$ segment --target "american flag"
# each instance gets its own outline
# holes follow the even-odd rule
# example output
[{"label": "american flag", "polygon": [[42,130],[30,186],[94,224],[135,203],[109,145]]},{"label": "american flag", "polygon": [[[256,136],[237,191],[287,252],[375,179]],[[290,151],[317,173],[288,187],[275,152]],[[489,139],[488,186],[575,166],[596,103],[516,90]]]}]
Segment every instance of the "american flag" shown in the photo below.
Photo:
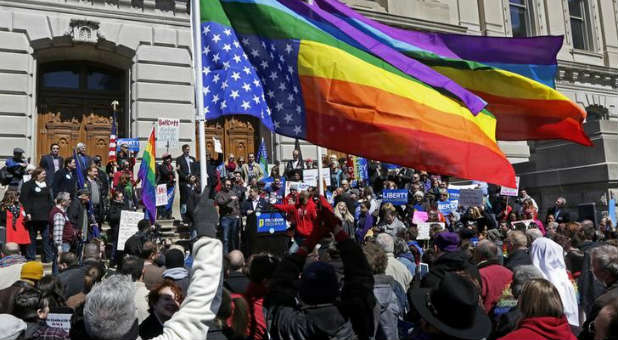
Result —
[{"label": "american flag", "polygon": [[115,161],[117,160],[116,155],[117,133],[116,116],[115,112],[113,115],[112,124],[109,141],[109,145],[108,162]]}]

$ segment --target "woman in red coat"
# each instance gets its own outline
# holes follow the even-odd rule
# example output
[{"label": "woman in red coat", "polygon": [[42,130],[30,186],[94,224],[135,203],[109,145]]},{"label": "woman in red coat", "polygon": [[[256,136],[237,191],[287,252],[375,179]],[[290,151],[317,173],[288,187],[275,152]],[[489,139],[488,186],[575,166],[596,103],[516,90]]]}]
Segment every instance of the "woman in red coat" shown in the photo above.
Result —
[{"label": "woman in red coat", "polygon": [[517,329],[497,340],[518,340],[522,339],[537,340],[553,339],[570,340],[575,340],[577,339],[573,333],[564,314],[561,299],[557,289],[548,280],[542,279],[532,279],[526,283],[519,297],[518,306],[522,314],[522,317]]},{"label": "woman in red coat", "polygon": [[28,230],[25,227],[25,212],[23,207],[19,201],[17,192],[9,189],[5,194],[0,206],[0,225],[6,226],[6,242],[13,242],[19,244],[23,255],[24,254],[28,245],[31,243]]}]

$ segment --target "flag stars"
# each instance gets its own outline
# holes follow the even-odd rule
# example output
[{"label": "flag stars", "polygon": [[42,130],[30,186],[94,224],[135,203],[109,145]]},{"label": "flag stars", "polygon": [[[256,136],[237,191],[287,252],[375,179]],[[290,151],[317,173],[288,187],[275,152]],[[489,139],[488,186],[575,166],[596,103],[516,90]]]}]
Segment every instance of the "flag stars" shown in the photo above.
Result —
[{"label": "flag stars", "polygon": [[230,77],[236,81],[238,81],[241,77],[239,72],[233,72],[232,76]]},{"label": "flag stars", "polygon": [[229,61],[225,61],[222,63],[223,65],[224,70],[226,70],[230,68],[231,66]]},{"label": "flag stars", "polygon": [[292,115],[290,114],[285,114],[284,120],[289,124],[293,119],[292,120]]},{"label": "flag stars", "polygon": [[274,98],[275,95],[273,90],[269,90],[267,93],[267,95],[270,99]]},{"label": "flag stars", "polygon": [[247,101],[243,101],[241,107],[245,110],[249,110],[251,107],[250,103]]},{"label": "flag stars", "polygon": [[269,77],[272,81],[276,80],[278,77],[277,72],[273,71],[273,73],[272,71]]},{"label": "flag stars", "polygon": [[227,105],[224,99],[221,103],[220,107],[221,109],[222,110],[226,108],[227,108]]},{"label": "flag stars", "polygon": [[212,60],[215,64],[217,62],[222,58],[220,58],[219,53],[215,53],[217,54],[214,54]]},{"label": "flag stars", "polygon": [[273,122],[274,124],[275,129],[279,129],[280,128],[280,124],[279,121],[274,120]]},{"label": "flag stars", "polygon": [[246,83],[243,83],[243,84],[242,88],[247,92],[248,92],[252,89],[251,88],[250,84]]},{"label": "flag stars", "polygon": [[206,27],[205,25],[202,31],[203,35],[206,35],[204,36],[208,35],[209,31],[210,33],[210,28],[207,24]]},{"label": "flag stars", "polygon": [[292,51],[292,46],[290,44],[286,44],[285,52],[286,51],[289,55]]},{"label": "flag stars", "polygon": [[250,68],[245,66],[243,69],[243,72],[248,75],[252,72],[251,71]]},{"label": "flag stars", "polygon": [[229,44],[224,44],[224,47],[222,49],[227,52],[229,52],[231,49],[231,45]]},{"label": "flag stars", "polygon": [[297,94],[298,94],[299,91],[297,86],[295,84],[293,87],[293,92]]},{"label": "flag stars", "polygon": [[260,64],[260,65],[263,69],[267,69],[268,67],[268,61],[267,63],[264,59]]},{"label": "flag stars", "polygon": [[226,36],[230,36],[231,34],[231,30],[228,28],[224,30],[224,33]]},{"label": "flag stars", "polygon": [[202,89],[204,97],[205,96],[209,94],[210,92],[209,86],[204,87]]},{"label": "flag stars", "polygon": [[206,66],[205,68],[204,66],[202,71],[204,75],[208,75],[211,72],[210,67]]},{"label": "flag stars", "polygon": [[291,104],[294,100],[294,96],[291,94],[289,94],[287,98],[287,99]]},{"label": "flag stars", "polygon": [[297,125],[294,127],[294,131],[295,135],[300,135],[300,134],[302,130],[301,131],[301,126]]},{"label": "flag stars", "polygon": [[212,41],[216,43],[218,43],[221,39],[220,34],[213,34],[213,36]]},{"label": "flag stars", "polygon": [[256,58],[260,56],[259,52],[256,49],[252,49],[251,52],[250,52],[253,57]]},{"label": "flag stars", "polygon": [[215,83],[219,83],[217,82],[221,79],[220,78],[219,74],[215,74],[212,80]]},{"label": "flag stars", "polygon": [[244,45],[248,45],[249,43],[249,39],[246,37],[245,36],[242,40],[242,44]]},{"label": "flag stars", "polygon": [[253,85],[256,87],[258,87],[260,85],[260,81],[258,79],[254,79],[253,81]]},{"label": "flag stars", "polygon": [[226,80],[222,82],[221,89],[225,89],[229,87],[227,80]]},{"label": "flag stars", "polygon": [[256,104],[259,104],[260,103],[260,99],[259,97],[254,95],[253,100]]},{"label": "flag stars", "polygon": [[216,94],[214,94],[212,100],[212,102],[216,104],[219,100],[220,100],[218,95]]},{"label": "flag stars", "polygon": [[278,90],[285,91],[287,88],[284,82],[281,82],[278,88],[280,89]]},{"label": "flag stars", "polygon": [[283,108],[283,103],[279,102],[277,102],[276,105],[276,109],[277,111],[281,111]]},{"label": "flag stars", "polygon": [[296,111],[299,115],[301,113],[302,109],[300,105],[297,105],[296,107]]},{"label": "flag stars", "polygon": [[230,96],[231,97],[235,100],[235,99],[239,97],[239,91],[237,90],[232,90]]},{"label": "flag stars", "polygon": [[205,46],[203,50],[203,54],[206,55],[208,55],[210,52],[210,48],[209,46]]},{"label": "flag stars", "polygon": [[235,54],[233,58],[232,58],[236,63],[240,63],[242,59],[241,58],[240,56],[236,55]]}]

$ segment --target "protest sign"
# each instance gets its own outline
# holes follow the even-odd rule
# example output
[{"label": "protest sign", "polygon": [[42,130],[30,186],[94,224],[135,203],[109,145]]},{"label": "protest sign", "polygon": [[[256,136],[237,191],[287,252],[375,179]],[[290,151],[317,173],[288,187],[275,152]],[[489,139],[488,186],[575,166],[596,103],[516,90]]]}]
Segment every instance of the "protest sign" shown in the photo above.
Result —
[{"label": "protest sign", "polygon": [[257,220],[257,233],[268,233],[272,234],[276,232],[286,231],[287,227],[286,220],[284,216],[280,213],[276,212],[270,213],[260,212],[256,212]]},{"label": "protest sign", "polygon": [[[318,169],[305,169],[307,170],[303,170],[303,182],[310,185],[311,186],[317,187],[317,185]],[[322,177],[325,182],[326,186],[330,186],[331,184],[330,172],[330,168],[322,168],[321,171],[322,173]]]},{"label": "protest sign", "polygon": [[127,240],[134,234],[138,231],[137,225],[140,220],[144,219],[144,212],[136,212],[125,210],[121,210],[121,216],[119,226],[117,246],[117,250],[124,251],[124,247]]},{"label": "protest sign", "polygon": [[427,221],[428,217],[428,213],[424,211],[417,211],[419,210],[415,211],[413,215],[413,219],[412,223],[417,225],[426,221]]},{"label": "protest sign", "polygon": [[460,190],[458,202],[460,206],[462,206],[466,208],[472,206],[483,206],[483,194],[481,189],[464,189]]},{"label": "protest sign", "polygon": [[[516,227],[519,225],[520,227],[516,229],[521,229],[526,230],[529,228],[530,224],[534,222],[532,219],[528,219],[526,220],[520,220],[511,222],[511,225]],[[525,228],[521,227],[524,226]]]},{"label": "protest sign", "polygon": [[157,148],[166,148],[175,147],[179,144],[180,121],[179,119],[158,118],[157,123]]},{"label": "protest sign", "polygon": [[161,184],[156,186],[156,206],[162,206],[167,205],[168,202],[167,197],[167,185],[165,184]]},{"label": "protest sign", "polygon": [[503,186],[502,186],[500,191],[500,195],[507,196],[518,196],[519,187],[520,177],[518,176],[515,177],[516,181],[516,188],[510,188]]},{"label": "protest sign", "polygon": [[417,228],[418,234],[416,239],[419,240],[429,240],[430,238],[431,227],[435,225],[438,225],[442,228],[439,230],[444,230],[445,226],[445,224],[441,222],[425,222],[417,224]]},{"label": "protest sign", "polygon": [[451,201],[447,201],[443,202],[442,201],[438,201],[437,204],[438,210],[445,216],[449,214],[453,210],[452,207]]},{"label": "protest sign", "polygon": [[119,138],[116,143],[117,147],[117,151],[119,151],[121,146],[124,144],[128,144],[129,151],[137,153],[139,152],[139,140],[136,138]]},{"label": "protest sign", "polygon": [[299,192],[305,190],[310,189],[311,185],[301,182],[297,182],[287,181],[285,184],[285,195],[283,196],[287,196],[290,192],[290,189],[294,189]]},{"label": "protest sign", "polygon": [[613,198],[609,200],[608,209],[608,215],[611,221],[613,226],[616,226],[617,221],[616,208],[616,202]]},{"label": "protest sign", "polygon": [[385,203],[391,203],[394,205],[404,205],[408,203],[408,190],[404,189],[398,189],[396,190],[384,190],[382,194],[382,202]]},{"label": "protest sign", "polygon": [[213,138],[214,148],[214,152],[217,153],[223,153],[222,145],[220,140],[219,140],[214,137]]},{"label": "protest sign", "polygon": [[55,328],[60,328],[67,332],[70,332],[71,325],[71,321],[72,313],[49,313],[46,320],[46,324],[50,327]]}]

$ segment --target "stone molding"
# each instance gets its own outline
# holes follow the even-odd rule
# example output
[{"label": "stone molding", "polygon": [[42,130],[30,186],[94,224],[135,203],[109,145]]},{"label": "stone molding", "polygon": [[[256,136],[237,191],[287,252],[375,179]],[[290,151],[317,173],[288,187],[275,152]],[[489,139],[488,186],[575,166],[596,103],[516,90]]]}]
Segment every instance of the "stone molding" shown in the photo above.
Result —
[{"label": "stone molding", "polygon": [[614,68],[595,66],[593,65],[559,61],[558,66],[557,81],[568,83],[587,83],[602,86],[609,86],[613,88],[618,88],[618,69]]}]

